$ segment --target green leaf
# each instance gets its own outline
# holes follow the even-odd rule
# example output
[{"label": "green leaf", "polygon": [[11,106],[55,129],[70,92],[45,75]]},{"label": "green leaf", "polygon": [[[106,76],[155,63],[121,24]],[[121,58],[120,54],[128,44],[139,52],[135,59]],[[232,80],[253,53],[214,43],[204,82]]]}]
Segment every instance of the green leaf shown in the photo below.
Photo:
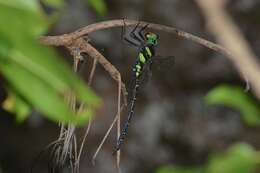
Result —
[{"label": "green leaf", "polygon": [[202,167],[195,167],[173,166],[165,166],[160,168],[155,172],[158,173],[253,173],[257,167],[259,163],[259,153],[253,149],[250,145],[244,143],[240,143],[234,145],[223,153],[216,154],[212,154],[209,159],[208,164]]},{"label": "green leaf", "polygon": [[253,173],[257,165],[256,153],[254,149],[249,145],[245,144],[236,144],[226,151],[225,153],[215,155],[214,154],[210,160],[208,167],[208,173]]},{"label": "green leaf", "polygon": [[58,90],[58,91],[50,85],[47,80],[43,80],[26,68],[25,68],[18,63],[11,61],[5,61],[4,63],[0,63],[0,67],[2,72],[12,87],[21,94],[21,96],[30,101],[33,106],[47,117],[52,120],[57,121],[61,121],[67,123],[69,122],[81,124],[85,122],[89,118],[91,111],[92,113],[91,107],[80,115],[76,116],[68,107],[64,100],[63,95],[66,91]]},{"label": "green leaf", "polygon": [[94,9],[99,16],[104,16],[107,12],[107,8],[106,4],[104,0],[87,0],[88,3],[90,7]]},{"label": "green leaf", "polygon": [[34,10],[29,10],[25,8],[16,8],[13,6],[7,6],[10,4],[4,4],[0,3],[0,33],[5,36],[9,38],[12,42],[23,41],[27,41],[23,39],[25,38],[29,38],[34,39],[40,35],[47,31],[49,24],[46,17],[42,14],[39,8],[38,8]]},{"label": "green leaf", "polygon": [[204,168],[198,167],[189,167],[173,166],[167,166],[160,168],[155,172],[158,173],[205,173],[205,172]]},{"label": "green leaf", "polygon": [[205,98],[206,103],[209,105],[213,105],[220,104],[238,110],[241,114],[243,119],[248,125],[253,126],[260,125],[260,107],[259,103],[252,98],[250,97],[248,93],[244,92],[242,88],[235,86],[226,85],[222,85],[213,89],[209,92]]},{"label": "green leaf", "polygon": [[[26,100],[28,105],[31,105],[51,120],[67,122],[82,123],[86,121],[100,103],[100,99],[71,71],[71,68],[60,59],[58,57],[54,50],[48,47],[39,44],[36,39],[44,32],[48,29],[49,22],[40,9],[37,0],[14,0],[6,1],[0,0],[0,71],[4,76],[9,85],[17,92],[16,97],[19,95]],[[81,101],[87,105],[88,109],[77,115],[71,111],[64,99],[64,93],[71,93],[76,96],[79,101]]]},{"label": "green leaf", "polygon": [[64,5],[64,0],[43,0],[43,2],[53,7],[58,8],[62,8]]},{"label": "green leaf", "polygon": [[23,99],[19,96],[14,93],[16,92],[14,92],[9,89],[8,92],[8,97],[3,103],[3,108],[7,111],[15,114],[16,116],[16,121],[19,123],[23,122],[29,115],[29,114],[32,110],[31,104],[30,106],[24,99]]},{"label": "green leaf", "polygon": [[39,11],[39,1],[33,0],[0,0],[0,5],[3,5],[17,9],[29,11],[31,11],[35,13],[38,13]]},{"label": "green leaf", "polygon": [[[33,105],[46,115],[50,119],[56,121],[71,122],[75,121],[76,118],[81,121],[76,123],[82,123],[82,119],[87,120],[86,116],[89,116],[90,112],[92,112],[91,107],[96,107],[100,102],[100,101],[91,90],[84,86],[83,82],[77,78],[75,74],[71,73],[70,68],[61,61],[57,59],[53,51],[52,50],[33,42],[27,41],[27,44],[17,44],[15,49],[9,50],[8,58],[0,59],[0,69],[10,83],[22,96],[31,101]],[[82,113],[83,118],[79,116],[75,116],[68,108],[68,107],[64,101],[63,97],[66,92],[73,92],[79,99],[81,101],[90,106],[90,108],[87,112]]]},{"label": "green leaf", "polygon": [[[51,86],[62,93],[69,91],[74,91],[74,93],[78,98],[79,100],[84,102],[91,106],[95,106],[101,102],[90,89],[80,80],[78,78],[74,73],[71,73],[70,67],[58,58],[54,51],[51,49],[33,42],[31,43],[27,41],[26,46],[25,44],[17,45],[16,48],[20,48],[21,52],[15,51],[12,54],[12,60],[25,68],[29,71],[48,83]],[[44,54],[41,53],[44,52]]]},{"label": "green leaf", "polygon": [[13,46],[9,39],[4,35],[0,33],[0,58],[4,58],[7,57],[10,50]]}]

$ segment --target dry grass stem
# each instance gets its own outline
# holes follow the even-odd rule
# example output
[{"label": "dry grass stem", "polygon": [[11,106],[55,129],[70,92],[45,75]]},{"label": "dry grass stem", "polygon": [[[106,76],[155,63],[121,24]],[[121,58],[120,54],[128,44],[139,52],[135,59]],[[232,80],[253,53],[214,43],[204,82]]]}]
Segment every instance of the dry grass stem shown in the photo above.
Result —
[{"label": "dry grass stem", "polygon": [[260,99],[260,77],[259,79],[260,71],[260,66],[256,56],[252,51],[249,45],[238,28],[224,9],[224,1],[206,0],[196,0],[201,9],[204,14],[209,30],[213,33],[219,42],[226,48],[231,52],[228,57],[233,63],[237,69],[244,78],[249,81],[256,96]]}]

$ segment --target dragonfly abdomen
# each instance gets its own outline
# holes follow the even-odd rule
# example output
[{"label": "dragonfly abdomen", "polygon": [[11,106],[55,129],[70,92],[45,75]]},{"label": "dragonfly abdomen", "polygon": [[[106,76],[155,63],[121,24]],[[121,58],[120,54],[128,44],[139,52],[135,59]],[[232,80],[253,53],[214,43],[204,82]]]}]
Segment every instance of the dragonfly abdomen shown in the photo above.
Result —
[{"label": "dragonfly abdomen", "polygon": [[130,108],[128,116],[126,123],[125,123],[121,133],[118,140],[117,139],[117,143],[115,149],[113,153],[114,153],[120,149],[122,144],[123,144],[124,139],[125,139],[128,134],[128,131],[130,123],[134,113],[135,102],[137,97],[137,93],[139,88],[139,81],[137,78],[135,81],[135,86],[133,92],[133,98],[131,99]]}]

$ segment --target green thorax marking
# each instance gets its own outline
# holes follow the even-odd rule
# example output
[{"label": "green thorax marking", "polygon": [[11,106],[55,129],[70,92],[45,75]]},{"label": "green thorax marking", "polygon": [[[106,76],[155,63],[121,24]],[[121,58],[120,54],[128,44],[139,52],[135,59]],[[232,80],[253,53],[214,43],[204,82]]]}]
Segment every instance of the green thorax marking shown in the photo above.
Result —
[{"label": "green thorax marking", "polygon": [[145,46],[144,49],[143,47],[141,52],[140,50],[138,57],[138,61],[135,66],[134,69],[136,77],[139,77],[141,75],[143,66],[147,61],[149,59],[153,56],[153,52],[149,46]]},{"label": "green thorax marking", "polygon": [[146,52],[150,59],[152,57],[152,53],[149,47],[146,46],[145,49]]},{"label": "green thorax marking", "polygon": [[143,53],[141,51],[139,54],[139,61],[144,64],[145,64],[146,60],[146,59]]},{"label": "green thorax marking", "polygon": [[145,46],[143,50],[140,52],[138,57],[140,62],[144,64],[146,63],[147,59],[151,58],[153,55],[151,49],[147,46]]}]

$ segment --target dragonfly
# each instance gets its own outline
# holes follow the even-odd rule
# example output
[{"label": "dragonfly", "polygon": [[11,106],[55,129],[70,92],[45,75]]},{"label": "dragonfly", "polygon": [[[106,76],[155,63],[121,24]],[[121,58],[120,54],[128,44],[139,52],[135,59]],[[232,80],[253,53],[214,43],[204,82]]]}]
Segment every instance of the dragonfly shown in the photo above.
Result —
[{"label": "dragonfly", "polygon": [[[117,140],[115,148],[113,152],[114,155],[118,150],[120,150],[122,145],[128,134],[128,132],[131,120],[134,114],[135,104],[137,99],[137,95],[139,90],[140,85],[146,74],[146,73],[151,71],[153,62],[157,59],[158,61],[160,56],[156,56],[156,48],[158,44],[159,36],[158,34],[151,32],[145,32],[145,31],[149,25],[149,24],[144,25],[143,27],[139,28],[140,24],[140,22],[138,22],[134,28],[130,33],[126,34],[125,28],[125,24],[124,22],[123,31],[123,35],[122,39],[127,43],[137,48],[138,50],[138,55],[135,63],[132,68],[133,73],[133,77],[134,87],[133,85],[131,100],[130,98],[129,110],[126,122],[125,122],[120,135],[118,139]],[[173,55],[168,57],[160,58],[160,60],[167,61],[173,61],[174,59]]]}]

